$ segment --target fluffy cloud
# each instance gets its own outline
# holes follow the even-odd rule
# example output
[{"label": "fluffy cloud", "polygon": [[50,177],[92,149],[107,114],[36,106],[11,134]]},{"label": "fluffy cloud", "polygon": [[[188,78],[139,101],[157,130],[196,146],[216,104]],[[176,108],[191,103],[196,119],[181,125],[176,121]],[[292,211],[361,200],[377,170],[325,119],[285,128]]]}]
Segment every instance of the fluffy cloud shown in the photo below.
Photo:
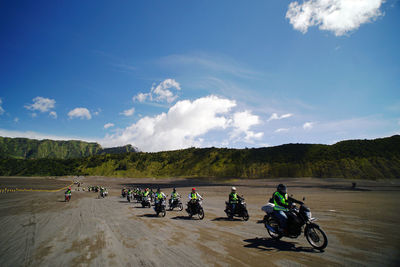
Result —
[{"label": "fluffy cloud", "polygon": [[135,110],[135,108],[130,108],[132,109],[125,110],[119,114],[126,116],[132,116],[134,114]]},{"label": "fluffy cloud", "polygon": [[57,113],[55,111],[51,111],[49,114],[49,116],[55,119],[57,118]]},{"label": "fluffy cloud", "polygon": [[54,108],[56,101],[53,99],[46,98],[42,97],[35,97],[33,100],[33,104],[29,105],[25,105],[25,108],[29,110],[35,111],[37,110],[41,112],[47,112]]},{"label": "fluffy cloud", "polygon": [[116,126],[112,123],[108,123],[104,125],[104,129],[107,129]]},{"label": "fluffy cloud", "polygon": [[302,33],[306,33],[309,27],[318,26],[320,30],[332,31],[337,37],[359,28],[361,24],[371,22],[383,15],[380,8],[384,0],[307,0],[300,4],[297,1],[290,3],[286,16],[295,29],[301,31]]},{"label": "fluffy cloud", "polygon": [[178,96],[173,93],[170,89],[181,90],[180,84],[173,79],[167,79],[165,80],[159,84],[157,86],[153,85],[149,93],[140,93],[133,98],[133,100],[137,100],[140,102],[144,102],[147,98],[151,101],[164,102],[171,103],[176,100]]},{"label": "fluffy cloud", "polygon": [[233,115],[232,127],[236,128],[232,131],[231,138],[236,138],[242,134],[242,133],[245,135],[244,140],[247,142],[252,142],[254,138],[255,139],[259,139],[263,136],[262,132],[255,133],[255,132],[249,130],[251,127],[260,124],[260,120],[258,116],[254,115],[249,111],[246,111],[242,112],[238,112]]},{"label": "fluffy cloud", "polygon": [[85,119],[89,120],[91,119],[91,115],[89,110],[86,108],[76,108],[72,110],[68,113],[69,118],[71,119],[76,117],[77,118]]},{"label": "fluffy cloud", "polygon": [[0,115],[1,115],[5,112],[3,108],[2,107],[2,100],[0,97]]},{"label": "fluffy cloud", "polygon": [[124,129],[114,134],[106,136],[102,142],[103,146],[109,146],[124,145],[129,143],[137,146],[144,151],[156,151],[178,149],[194,146],[202,146],[204,139],[202,136],[215,130],[226,130],[235,132],[235,137],[244,134],[244,139],[259,138],[263,133],[254,133],[248,129],[259,122],[259,118],[248,111],[233,114],[232,109],[237,106],[235,101],[211,95],[194,100],[195,101],[185,100],[179,101],[169,109],[167,113],[162,113],[152,117],[147,116],[142,118],[135,123]]},{"label": "fluffy cloud", "polygon": [[314,124],[313,122],[307,122],[303,124],[303,129],[305,130],[309,130],[313,128]]},{"label": "fluffy cloud", "polygon": [[281,115],[282,116],[278,116],[278,114],[277,113],[273,113],[267,121],[269,122],[270,121],[275,120],[279,120],[291,117],[294,115],[290,113]]}]

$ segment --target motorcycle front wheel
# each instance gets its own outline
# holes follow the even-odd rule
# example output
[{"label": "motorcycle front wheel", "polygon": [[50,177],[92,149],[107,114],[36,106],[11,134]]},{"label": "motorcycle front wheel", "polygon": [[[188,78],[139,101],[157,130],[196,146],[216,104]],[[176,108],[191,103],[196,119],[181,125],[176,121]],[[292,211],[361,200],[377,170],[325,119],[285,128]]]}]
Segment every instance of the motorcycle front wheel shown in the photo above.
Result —
[{"label": "motorcycle front wheel", "polygon": [[183,210],[183,205],[184,204],[180,203],[178,205],[178,210],[181,211]]},{"label": "motorcycle front wheel", "polygon": [[198,212],[198,216],[201,221],[203,219],[205,215],[204,216],[204,211],[202,207],[200,207]]},{"label": "motorcycle front wheel", "polygon": [[246,209],[244,212],[243,210],[243,216],[242,216],[244,221],[248,221],[249,219],[249,215]]},{"label": "motorcycle front wheel", "polygon": [[318,225],[314,224],[311,224],[306,226],[304,233],[308,242],[309,242],[312,247],[316,249],[321,250],[325,249],[327,247],[328,241],[327,237],[325,233]]}]

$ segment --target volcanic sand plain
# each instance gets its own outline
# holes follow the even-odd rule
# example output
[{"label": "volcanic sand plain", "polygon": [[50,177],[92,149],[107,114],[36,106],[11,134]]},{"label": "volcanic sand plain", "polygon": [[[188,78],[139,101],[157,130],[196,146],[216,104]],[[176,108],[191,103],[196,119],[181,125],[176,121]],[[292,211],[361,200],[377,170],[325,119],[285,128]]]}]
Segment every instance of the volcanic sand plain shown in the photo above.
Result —
[{"label": "volcanic sand plain", "polygon": [[[400,266],[400,180],[378,181],[304,178],[292,179],[218,180],[207,178],[170,179],[86,177],[74,178],[23,178],[1,177],[0,188],[19,188],[45,190],[65,187],[73,180],[78,180],[83,184],[80,188],[74,184],[71,202],[65,203],[63,190],[56,192],[34,191],[0,194],[0,266],[203,266],[379,266]],[[260,208],[266,203],[279,183],[286,183],[289,193],[298,199],[306,198],[305,202],[328,237],[328,247],[322,252],[312,249],[303,235],[296,239],[283,238],[279,241],[272,240],[261,222],[264,215]],[[123,186],[130,187],[160,187],[169,196],[174,186],[182,196],[183,203],[187,203],[187,195],[194,185],[204,198],[203,205],[206,214],[203,220],[188,218],[185,211],[168,211],[166,217],[156,217],[153,209],[143,208],[135,201],[130,203],[119,195]],[[238,219],[228,221],[224,212],[225,204],[232,184],[246,200],[250,218],[248,222]],[[99,198],[98,193],[80,191],[88,185],[101,185],[107,187],[110,194],[105,198]],[[357,182],[356,188],[352,188],[351,182]]]}]

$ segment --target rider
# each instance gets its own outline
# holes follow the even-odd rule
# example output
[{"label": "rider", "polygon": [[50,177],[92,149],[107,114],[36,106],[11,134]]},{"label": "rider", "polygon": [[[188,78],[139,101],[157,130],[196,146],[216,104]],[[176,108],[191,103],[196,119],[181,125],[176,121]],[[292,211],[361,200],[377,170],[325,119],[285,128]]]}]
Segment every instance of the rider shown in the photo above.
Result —
[{"label": "rider", "polygon": [[188,207],[187,211],[191,211],[194,206],[194,204],[198,201],[202,200],[203,198],[197,193],[195,188],[192,188],[192,190],[188,197],[189,197]]},{"label": "rider", "polygon": [[65,195],[66,195],[70,196],[68,197],[71,198],[71,194],[72,196],[71,191],[71,187],[67,187],[69,188],[65,191]]},{"label": "rider", "polygon": [[280,227],[280,231],[284,232],[287,231],[287,222],[288,218],[286,212],[289,211],[289,207],[290,209],[292,203],[295,203],[302,204],[304,203],[293,198],[288,196],[287,191],[287,187],[283,184],[279,184],[277,187],[277,191],[273,194],[272,198],[274,205],[275,203],[274,209],[274,213],[277,218],[279,221]]},{"label": "rider", "polygon": [[239,197],[236,191],[236,187],[233,186],[231,189],[231,193],[229,195],[229,201],[230,209],[233,214],[235,213],[236,207],[237,204],[240,199],[240,195]]},{"label": "rider", "polygon": [[173,190],[171,194],[171,200],[170,198],[169,203],[170,207],[171,205],[174,201],[179,200],[177,199],[181,196],[176,192],[176,188],[173,188]]},{"label": "rider", "polygon": [[155,208],[159,205],[160,205],[162,200],[165,199],[166,199],[166,196],[163,192],[162,193],[160,188],[158,188],[156,193],[155,194]]},{"label": "rider", "polygon": [[143,197],[145,198],[149,195],[150,191],[149,193],[149,188],[146,188],[143,194]]}]

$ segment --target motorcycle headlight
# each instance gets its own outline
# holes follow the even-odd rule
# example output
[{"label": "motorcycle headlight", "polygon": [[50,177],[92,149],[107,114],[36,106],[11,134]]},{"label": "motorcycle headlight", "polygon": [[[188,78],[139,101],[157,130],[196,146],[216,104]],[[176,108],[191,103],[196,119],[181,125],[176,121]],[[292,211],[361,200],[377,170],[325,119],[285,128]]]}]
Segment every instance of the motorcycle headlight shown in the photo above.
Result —
[{"label": "motorcycle headlight", "polygon": [[310,211],[306,211],[308,212],[305,212],[306,216],[310,219],[312,218],[312,213]]}]

